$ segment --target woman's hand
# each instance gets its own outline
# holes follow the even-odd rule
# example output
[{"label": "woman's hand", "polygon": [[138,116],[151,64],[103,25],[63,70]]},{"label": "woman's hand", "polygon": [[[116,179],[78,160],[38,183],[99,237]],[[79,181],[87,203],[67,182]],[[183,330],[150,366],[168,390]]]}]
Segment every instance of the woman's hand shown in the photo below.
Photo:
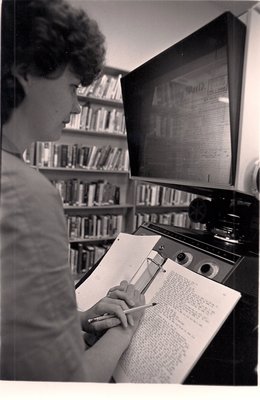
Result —
[{"label": "woman's hand", "polygon": [[[121,298],[119,299],[124,300],[129,307],[128,308],[136,307],[145,304],[145,299],[144,295],[139,292],[132,284],[128,284],[128,282],[124,280],[120,284],[120,285],[113,287],[108,291],[107,297],[116,299],[117,298]],[[137,313],[129,314],[127,316],[128,323],[132,326],[136,325],[135,324],[135,319],[140,319],[140,315],[144,314],[143,313],[143,311],[141,314]]]},{"label": "woman's hand", "polygon": [[[126,329],[128,326],[135,327],[140,319],[143,312],[138,312],[131,314],[125,315],[124,310],[141,305],[145,303],[144,295],[135,289],[134,285],[128,284],[128,281],[122,281],[119,285],[114,287],[109,290],[107,296],[102,299],[90,309],[81,313],[81,319],[83,330],[89,333],[98,333],[121,324]],[[106,314],[106,313],[115,315],[115,317],[100,321],[89,323],[88,320],[97,316]]]}]

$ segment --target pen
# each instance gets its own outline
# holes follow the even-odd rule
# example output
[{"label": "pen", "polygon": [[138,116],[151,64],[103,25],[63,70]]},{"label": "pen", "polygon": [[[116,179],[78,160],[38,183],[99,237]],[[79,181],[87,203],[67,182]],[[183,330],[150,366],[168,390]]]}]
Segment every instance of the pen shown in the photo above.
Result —
[{"label": "pen", "polygon": [[[157,303],[153,303],[155,302],[151,303],[135,307],[124,310],[124,314],[126,314],[126,315],[134,312],[137,311],[151,307],[152,307],[158,304]],[[115,317],[117,316],[113,314],[103,314],[105,315],[95,317],[88,320],[89,323],[96,322],[96,321],[100,321],[108,319]]]}]

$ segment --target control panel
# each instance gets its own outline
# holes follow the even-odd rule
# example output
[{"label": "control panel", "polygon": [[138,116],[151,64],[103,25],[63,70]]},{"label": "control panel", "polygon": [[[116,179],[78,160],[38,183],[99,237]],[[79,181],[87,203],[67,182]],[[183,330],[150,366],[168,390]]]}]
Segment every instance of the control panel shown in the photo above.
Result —
[{"label": "control panel", "polygon": [[[235,249],[237,248],[230,243],[224,243],[218,239],[212,240],[207,240],[204,235],[194,234],[193,235],[180,228],[167,227],[151,223],[147,223],[139,227],[135,233],[138,235],[162,235],[154,249],[160,253],[165,257],[171,259],[180,265],[208,278],[220,283],[227,284],[235,289],[246,292],[253,295],[258,291],[256,285],[259,279],[255,276],[257,273],[257,256],[246,257]],[[240,269],[241,277],[237,278],[237,275],[233,280],[233,273],[241,264],[245,264]]]},{"label": "control panel", "polygon": [[257,381],[256,368],[258,364],[257,352],[258,344],[258,272],[259,268],[258,261],[258,249],[248,244],[244,246],[220,240],[206,232],[194,231],[183,228],[146,223],[137,229],[135,235],[160,235],[161,237],[154,248],[161,256],[171,259],[179,264],[181,268],[186,268],[205,277],[205,279],[211,279],[241,292],[241,298],[234,311],[225,322],[218,333],[186,379],[184,384],[221,385],[255,385]]}]

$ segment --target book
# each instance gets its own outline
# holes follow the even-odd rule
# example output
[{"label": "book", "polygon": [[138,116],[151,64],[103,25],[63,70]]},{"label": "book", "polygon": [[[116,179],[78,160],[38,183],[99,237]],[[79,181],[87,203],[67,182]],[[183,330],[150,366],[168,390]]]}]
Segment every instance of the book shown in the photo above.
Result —
[{"label": "book", "polygon": [[110,287],[116,286],[123,278],[135,285],[137,289],[144,293],[147,303],[157,302],[157,306],[146,310],[128,348],[122,356],[113,375],[115,382],[122,383],[173,383],[182,384],[240,299],[241,293],[203,276],[180,265],[170,259],[165,258],[153,249],[161,235],[142,236],[120,233],[93,273],[76,288],[76,296],[78,308],[82,310],[89,308],[106,295]]}]

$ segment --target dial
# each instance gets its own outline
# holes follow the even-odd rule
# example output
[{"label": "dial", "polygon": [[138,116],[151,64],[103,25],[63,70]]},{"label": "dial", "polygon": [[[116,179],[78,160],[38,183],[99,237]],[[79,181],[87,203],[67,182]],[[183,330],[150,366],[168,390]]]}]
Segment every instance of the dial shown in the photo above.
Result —
[{"label": "dial", "polygon": [[207,263],[205,264],[203,264],[200,269],[200,271],[204,274],[209,273],[211,270],[211,265]]},{"label": "dial", "polygon": [[193,258],[191,254],[192,253],[190,253],[183,251],[179,251],[176,256],[174,261],[178,262],[177,263],[186,267],[186,266],[190,265],[191,262]]},{"label": "dial", "polygon": [[181,264],[187,262],[188,258],[187,256],[184,252],[180,252],[177,256],[177,261]]},{"label": "dial", "polygon": [[205,262],[201,264],[198,270],[198,271],[200,274],[205,276],[209,278],[214,278],[217,274],[219,272],[219,268],[218,265],[212,262]]}]

